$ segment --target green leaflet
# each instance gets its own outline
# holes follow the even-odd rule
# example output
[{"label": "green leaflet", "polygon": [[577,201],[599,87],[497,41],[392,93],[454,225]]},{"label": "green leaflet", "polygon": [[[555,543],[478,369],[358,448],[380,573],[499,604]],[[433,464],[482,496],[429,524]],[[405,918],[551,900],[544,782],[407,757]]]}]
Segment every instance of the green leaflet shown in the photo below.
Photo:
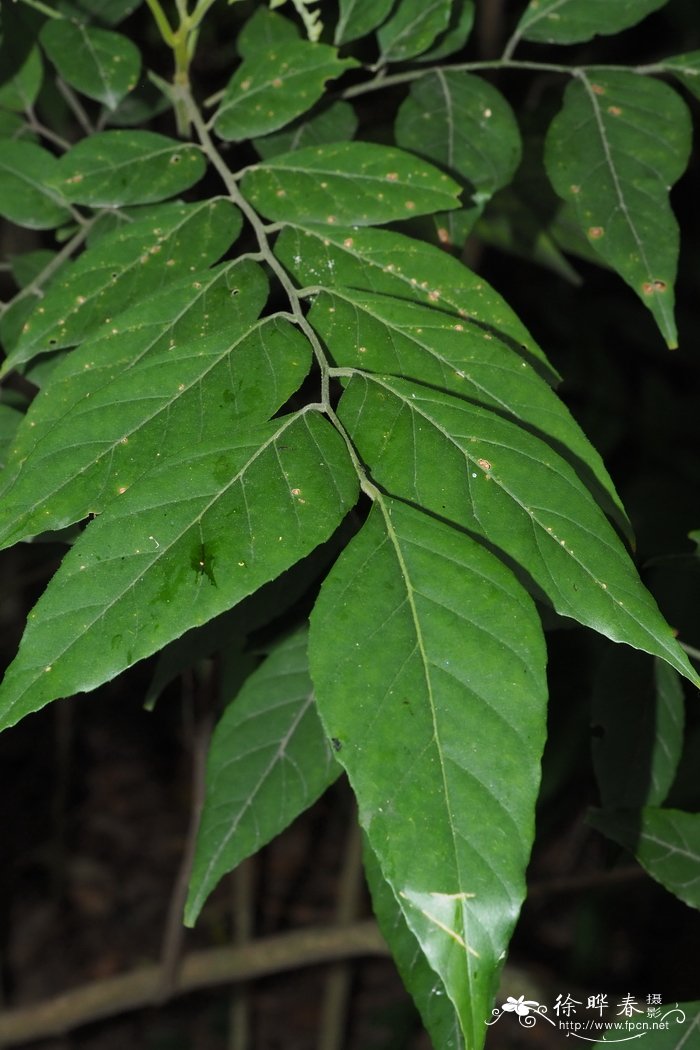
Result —
[{"label": "green leaflet", "polygon": [[457,1010],[468,1046],[481,1047],[503,956],[524,895],[524,875],[534,831],[534,812],[545,727],[546,696],[544,639],[533,603],[511,574],[496,558],[461,532],[397,501],[381,497],[364,526],[342,554],[324,584],[311,617],[309,659],[320,714],[328,735],[340,741],[337,757],[347,771],[358,801],[361,823],[406,921]]},{"label": "green leaflet", "polygon": [[700,909],[700,814],[653,807],[645,807],[640,810],[593,810],[588,817],[589,823],[614,841],[630,850],[649,875],[690,907]]},{"label": "green leaflet", "polygon": [[213,735],[207,762],[207,785],[184,921],[193,926],[204,902],[221,877],[284,830],[302,812],[310,806],[341,773],[318,718],[308,669],[307,648],[308,629],[304,627],[276,645],[258,670],[250,675],[233,702],[228,705]]},{"label": "green leaflet", "polygon": [[451,1000],[445,994],[444,984],[429,964],[407,923],[390,886],[384,878],[376,858],[365,838],[364,866],[372,901],[372,907],[382,933],[390,948],[396,965],[404,984],[412,996],[435,1047],[449,1047],[453,1050],[466,1050],[458,1016]]},{"label": "green leaflet", "polygon": [[564,44],[578,43],[587,41],[597,34],[613,34],[637,24],[652,12],[664,6],[669,0],[617,0],[613,3],[608,0],[531,0],[517,26],[517,36],[530,41]]},{"label": "green leaflet", "polygon": [[674,75],[696,98],[700,98],[700,50],[664,59],[656,65],[659,71],[668,71]]},{"label": "green leaflet", "polygon": [[288,152],[309,146],[323,145],[352,139],[357,128],[358,120],[351,105],[341,100],[336,100],[323,110],[296,122],[288,128],[256,140],[254,144],[256,150],[264,160],[281,153]]},{"label": "green leaflet", "polygon": [[405,61],[424,52],[449,25],[452,0],[400,0],[392,16],[379,30],[377,35],[382,63]]},{"label": "green leaflet", "polygon": [[68,201],[95,207],[109,207],[157,202],[181,193],[200,180],[207,166],[198,146],[183,143],[153,132],[129,129],[99,132],[81,140],[59,159],[55,170],[54,185]]},{"label": "green leaflet", "polygon": [[56,227],[70,220],[71,216],[63,196],[54,185],[58,162],[54,156],[46,150],[32,143],[7,139],[0,141],[0,214],[11,221],[33,229],[44,229]]},{"label": "green leaflet", "polygon": [[212,199],[193,204],[169,203],[149,210],[145,216],[104,235],[76,261],[63,269],[25,324],[20,338],[0,370],[1,375],[43,352],[73,345],[111,328],[116,317],[128,307],[184,275],[216,261],[237,237],[242,225],[240,214],[227,200]]},{"label": "green leaflet", "polygon": [[[311,349],[307,341],[287,320],[274,316],[255,321],[268,292],[264,275],[254,263],[225,264],[220,270],[195,281],[197,289],[175,287],[152,306],[163,305],[162,316],[154,326],[144,322],[145,309],[131,312],[113,337],[85,344],[66,359],[30,410],[13,448],[8,465],[9,480],[2,493],[5,525],[0,532],[0,545],[13,543],[32,534],[58,528],[98,512],[160,460],[194,444],[218,440],[271,417],[298,388],[310,367]],[[232,304],[231,289],[238,293]]]},{"label": "green leaflet", "polygon": [[649,308],[670,348],[678,344],[673,309],[678,249],[678,229],[667,195],[687,165],[691,141],[690,117],[684,102],[673,89],[658,81],[625,72],[595,72],[595,82],[582,72],[566,89],[563,108],[551,124],[546,140],[545,161],[547,172],[557,193],[574,206],[577,219],[596,252],[625,279]]},{"label": "green leaflet", "polygon": [[512,560],[545,593],[559,614],[569,616],[611,638],[661,657],[696,685],[700,682],[649,593],[645,590],[627,553],[601,511],[572,469],[549,445],[495,413],[444,393],[403,379],[356,373],[351,379],[337,410],[363,460],[369,465],[374,480],[394,496],[405,499],[481,537]]},{"label": "green leaflet", "polygon": [[246,22],[238,35],[236,43],[238,52],[243,59],[253,59],[262,51],[277,47],[282,48],[289,43],[299,41],[300,33],[296,23],[264,7],[259,7]]},{"label": "green leaflet", "polygon": [[101,21],[111,25],[118,24],[141,5],[142,0],[78,0],[79,6],[92,15],[97,15]]},{"label": "green leaflet", "polygon": [[434,211],[456,207],[460,188],[455,181],[428,163],[419,161],[413,155],[400,150],[365,142],[344,142],[338,144],[304,148],[280,155],[248,169],[241,183],[242,191],[253,206],[270,219],[306,223],[323,223],[329,226],[349,224],[362,226],[409,218]]},{"label": "green leaflet", "polygon": [[511,108],[499,91],[481,78],[458,72],[437,70],[414,82],[397,116],[395,129],[398,145],[424,155],[463,177],[472,185],[475,196],[485,203],[496,190],[510,182],[520,161],[521,149],[518,127]]},{"label": "green leaflet", "polygon": [[140,479],[85,529],[31,613],[19,652],[0,685],[0,728],[5,728],[54,699],[95,688],[188,630],[224,611],[285,570],[330,536],[357,497],[357,481],[340,435],[314,409],[306,409],[215,443],[185,448]]},{"label": "green leaflet", "polygon": [[428,307],[385,295],[359,292],[341,287],[318,296],[308,318],[326,342],[336,365],[409,378],[440,388],[513,420],[554,446],[588,484],[600,502],[630,536],[632,531],[604,463],[578,426],[563,403],[532,366],[497,333],[455,318],[434,306]]},{"label": "green leaflet", "polygon": [[0,85],[0,106],[12,110],[23,112],[26,107],[34,104],[42,84],[44,72],[40,49],[34,45],[28,52],[21,65],[10,80]]},{"label": "green leaflet", "polygon": [[355,59],[339,59],[334,47],[298,39],[286,39],[264,49],[253,51],[245,58],[226,88],[215,117],[215,130],[220,137],[234,141],[265,135],[282,127],[307,110],[322,96],[326,82],[341,75],[344,71],[357,65]]},{"label": "green leaflet", "polygon": [[18,427],[23,419],[23,414],[19,411],[11,406],[0,402],[0,468],[4,468],[7,461],[7,453]]},{"label": "green leaflet", "polygon": [[335,32],[334,41],[336,45],[345,44],[366,35],[382,23],[393,6],[394,0],[339,0],[339,17]]},{"label": "green leaflet", "polygon": [[[616,807],[628,808],[662,805],[673,783],[682,754],[685,718],[683,689],[676,672],[666,664],[624,647],[607,650],[597,670],[591,705],[591,721],[595,728],[592,741],[593,762],[602,805],[607,808]],[[633,696],[635,700],[634,717],[630,717],[628,698]]]},{"label": "green leaflet", "polygon": [[113,111],[119,103],[136,85],[141,67],[141,58],[137,47],[127,37],[114,32],[80,24],[63,19],[49,19],[42,28],[40,38],[42,46],[64,80],[83,94],[104,104]]},{"label": "green leaflet", "polygon": [[526,351],[542,374],[553,384],[559,378],[540,348],[509,306],[487,283],[451,256],[433,246],[391,231],[371,229],[333,228],[310,225],[284,229],[275,244],[275,254],[304,286],[326,288],[343,286],[383,293],[429,305],[439,304],[440,310],[456,315],[454,321],[476,326],[482,333],[497,335],[519,351]]},{"label": "green leaflet", "polygon": [[415,61],[419,62],[434,63],[461,50],[465,45],[471,34],[473,26],[475,13],[475,5],[474,0],[453,0],[451,17],[447,29],[427,52],[415,57]]},{"label": "green leaflet", "polygon": [[[519,129],[511,108],[498,90],[481,78],[463,73],[438,70],[412,83],[409,95],[400,108],[395,123],[396,144],[437,162],[447,170],[464,179],[472,205],[468,213],[473,224],[495,191],[510,182],[520,162],[521,146]],[[442,221],[449,227],[452,216],[446,215]],[[449,239],[454,243],[456,239],[453,234]]]}]

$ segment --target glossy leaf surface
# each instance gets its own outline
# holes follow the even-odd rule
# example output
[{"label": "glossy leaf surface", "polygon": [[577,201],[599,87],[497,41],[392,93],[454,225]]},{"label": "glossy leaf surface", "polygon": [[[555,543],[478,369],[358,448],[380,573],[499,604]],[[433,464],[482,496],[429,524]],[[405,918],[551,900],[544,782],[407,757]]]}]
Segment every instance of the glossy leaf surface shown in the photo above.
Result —
[{"label": "glossy leaf surface", "polygon": [[336,365],[405,377],[446,390],[472,404],[478,404],[518,423],[558,448],[624,527],[628,527],[617,494],[601,459],[581,431],[560,399],[526,359],[513,349],[506,338],[441,311],[439,300],[429,307],[385,295],[360,292],[340,287],[317,296],[309,318],[328,346]]},{"label": "glossy leaf surface", "polygon": [[275,646],[258,670],[248,677],[240,692],[228,706],[216,728],[208,755],[206,793],[184,921],[193,924],[204,902],[221,877],[284,830],[302,812],[310,806],[341,773],[318,717],[308,668],[307,647],[308,630],[305,626]]},{"label": "glossy leaf surface", "polygon": [[597,34],[613,34],[637,24],[652,12],[664,6],[669,0],[615,0],[614,4],[606,0],[531,0],[518,25],[518,34],[526,40],[549,43],[569,44],[587,41]]},{"label": "glossy leaf surface", "polygon": [[411,994],[420,1013],[424,1024],[436,1047],[446,1046],[454,1050],[466,1050],[458,1016],[439,976],[430,966],[407,922],[390,886],[385,880],[378,862],[365,840],[364,866],[372,901],[372,907],[381,931],[390,948],[399,973],[407,989]]},{"label": "glossy leaf surface", "polygon": [[[438,70],[412,83],[409,95],[398,112],[395,124],[395,134],[398,145],[435,161],[453,174],[462,178],[466,184],[465,196],[471,200],[470,220],[475,221],[494,192],[510,181],[520,161],[521,151],[519,130],[511,108],[498,90],[481,78],[462,73]],[[443,219],[449,229],[451,217],[448,213]]]},{"label": "glossy leaf surface", "polygon": [[153,132],[129,129],[99,132],[80,141],[58,160],[54,186],[71,202],[98,207],[109,207],[157,202],[179,194],[199,181],[205,170],[205,161],[199,148]]},{"label": "glossy leaf surface", "polygon": [[[311,349],[306,339],[282,317],[255,321],[266,299],[266,280],[255,264],[228,264],[196,281],[198,288],[176,286],[147,309],[134,310],[111,337],[86,343],[52,374],[51,383],[31,408],[21,432],[17,435],[8,465],[8,482],[2,492],[12,524],[9,536],[0,531],[0,544],[71,523],[100,510],[159,460],[194,444],[220,438],[273,415],[297,389],[310,367]],[[153,319],[159,306],[162,314],[155,325]],[[232,304],[231,288],[239,293]]]},{"label": "glossy leaf surface", "polygon": [[277,44],[244,60],[227,86],[215,117],[215,131],[224,139],[238,141],[267,134],[284,126],[311,107],[322,95],[327,81],[337,77],[357,63],[351,59],[339,59],[335,49],[327,45],[298,39],[294,40],[287,39],[281,46]]},{"label": "glossy leaf surface", "polygon": [[[281,235],[275,250],[304,284],[333,290],[333,302],[313,311],[314,322],[328,343],[335,363],[413,377],[506,412],[555,443],[595,493],[626,534],[632,536],[629,523],[602,460],[583,435],[561,402],[544,388],[556,376],[538,346],[496,292],[450,256],[430,246],[385,231],[341,230],[332,233],[288,230]],[[380,294],[363,294],[350,289],[379,290]]]},{"label": "glossy leaf surface", "polygon": [[74,545],[31,614],[18,654],[0,686],[0,727],[5,728],[54,699],[94,688],[190,629],[223,612],[289,567],[330,536],[357,497],[357,483],[342,440],[317,411],[304,410],[220,441],[187,448],[169,457],[111,504],[108,510],[93,521]]},{"label": "glossy leaf surface", "polygon": [[122,99],[136,86],[141,64],[140,53],[131,40],[120,34],[63,19],[49,19],[43,27],[40,36],[42,46],[64,80],[81,93],[106,105],[110,110],[114,110]]},{"label": "glossy leaf surface", "polygon": [[456,182],[431,165],[417,160],[413,155],[392,148],[364,142],[345,142],[340,144],[306,148],[277,156],[248,170],[242,182],[242,189],[249,201],[268,218],[286,221],[320,223],[331,226],[345,224],[365,225],[387,222],[454,207],[460,188]]},{"label": "glossy leaf surface", "polygon": [[545,164],[556,193],[573,205],[579,222],[594,250],[628,282],[652,313],[663,336],[672,348],[677,342],[673,309],[678,250],[678,228],[668,200],[669,190],[687,167],[692,132],[687,108],[676,92],[661,82],[623,72],[596,72],[594,81],[583,74],[567,86],[562,109],[551,125],[546,142]]},{"label": "glossy leaf surface", "polygon": [[275,253],[304,286],[338,287],[342,286],[383,293],[429,305],[439,304],[439,310],[455,316],[455,321],[473,324],[485,334],[497,334],[528,354],[542,373],[554,384],[558,376],[533,338],[501,296],[483,280],[451,256],[431,245],[392,231],[369,229],[318,227],[310,226],[285,229],[276,242]]},{"label": "glossy leaf surface", "polygon": [[406,922],[457,1011],[468,1045],[481,1045],[484,1035],[483,1018],[490,1008],[500,963],[524,894],[524,874],[534,830],[534,811],[545,726],[546,691],[544,642],[534,605],[506,568],[494,556],[459,531],[395,500],[382,499],[330,572],[312,614],[309,655],[319,711],[328,734],[342,744],[336,756],[347,771],[359,804],[360,820]]},{"label": "glossy leaf surface", "polygon": [[106,234],[61,273],[27,321],[16,346],[3,364],[3,373],[30,360],[39,353],[77,344],[86,338],[109,331],[117,315],[129,306],[191,272],[214,262],[226,251],[241,229],[240,213],[228,201],[215,199],[194,204],[172,203],[149,209],[145,216]]},{"label": "glossy leaf surface", "polygon": [[546,443],[498,415],[448,394],[406,380],[358,373],[351,379],[337,410],[375,481],[392,494],[424,508],[485,539],[514,561],[549,599],[558,613],[569,616],[611,638],[661,657],[696,684],[700,682],[651,597],[641,583],[632,562],[604,515],[568,464]]}]

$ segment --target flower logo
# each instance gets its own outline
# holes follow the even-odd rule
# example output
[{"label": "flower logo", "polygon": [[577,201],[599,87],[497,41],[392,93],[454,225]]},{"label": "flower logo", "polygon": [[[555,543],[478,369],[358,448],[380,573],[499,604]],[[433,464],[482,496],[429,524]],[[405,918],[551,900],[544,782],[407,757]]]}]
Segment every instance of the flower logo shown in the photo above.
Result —
[{"label": "flower logo", "polygon": [[511,996],[507,996],[507,1001],[502,1006],[502,1010],[506,1012],[511,1012],[515,1013],[519,1016],[527,1016],[532,1009],[538,1010],[540,1005],[537,1001],[525,1000],[524,994],[515,999]]}]

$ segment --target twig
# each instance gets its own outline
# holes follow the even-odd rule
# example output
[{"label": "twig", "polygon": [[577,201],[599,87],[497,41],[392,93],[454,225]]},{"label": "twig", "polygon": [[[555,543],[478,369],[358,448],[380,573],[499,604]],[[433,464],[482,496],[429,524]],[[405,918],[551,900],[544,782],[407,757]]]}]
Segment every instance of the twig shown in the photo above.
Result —
[{"label": "twig", "polygon": [[[185,994],[194,990],[227,984],[341,959],[368,955],[387,956],[388,949],[374,921],[369,920],[339,929],[335,927],[312,928],[261,939],[241,947],[229,947],[193,952],[185,956],[171,991],[172,996]],[[162,966],[150,965],[121,976],[90,983],[50,999],[0,1013],[0,1046],[14,1047],[39,1039],[61,1035],[82,1025],[152,1005],[162,986]]]},{"label": "twig", "polygon": [[85,133],[89,136],[94,134],[94,129],[90,120],[82,104],[70,87],[62,78],[57,77],[56,82],[58,89],[79,123]]},{"label": "twig", "polygon": [[44,125],[38,118],[34,110],[33,106],[28,104],[25,108],[25,116],[27,121],[27,125],[30,129],[55,145],[64,152],[71,148],[71,143]]},{"label": "twig", "polygon": [[[184,930],[182,919],[194,860],[198,828],[205,795],[206,760],[211,734],[212,721],[209,708],[196,720],[193,732],[190,818],[183,855],[172,892],[167,916],[161,952],[162,980],[158,995],[159,1001],[164,1001],[171,996],[176,983],[177,973],[181,961]],[[208,692],[212,683],[208,681],[202,688],[202,692]]]},{"label": "twig", "polygon": [[[327,975],[316,1050],[341,1050],[346,1021],[352,974],[348,961],[344,960],[331,967]],[[339,930],[348,925],[357,917],[363,885],[362,838],[356,815],[353,814],[352,824],[349,830],[338,895],[336,920]]]},{"label": "twig", "polygon": [[[240,864],[232,874],[232,895],[233,943],[238,947],[243,947],[251,942],[254,933],[253,922],[255,857],[249,857]],[[247,985],[242,982],[233,991],[230,1004],[229,1015],[228,1046],[233,1050],[247,1050],[250,1040],[250,1023],[248,993]]]}]

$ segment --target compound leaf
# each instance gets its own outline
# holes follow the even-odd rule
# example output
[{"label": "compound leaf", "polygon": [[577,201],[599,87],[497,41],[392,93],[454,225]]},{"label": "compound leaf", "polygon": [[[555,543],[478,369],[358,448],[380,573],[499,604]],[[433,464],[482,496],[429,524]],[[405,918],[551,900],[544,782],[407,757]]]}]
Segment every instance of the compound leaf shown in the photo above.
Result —
[{"label": "compound leaf", "polygon": [[640,810],[594,810],[588,817],[589,823],[619,844],[630,850],[649,875],[690,907],[700,909],[700,814],[671,809],[645,807]]},{"label": "compound leaf", "polygon": [[615,0],[614,4],[606,0],[531,0],[519,22],[516,31],[518,38],[536,42],[567,44],[585,42],[598,34],[607,35],[617,33],[640,22],[650,13],[664,6],[669,0]]},{"label": "compound leaf", "polygon": [[345,767],[358,800],[360,820],[408,926],[453,1003],[469,1046],[481,1046],[502,959],[525,892],[524,875],[534,831],[534,811],[545,730],[546,693],[544,640],[534,605],[509,571],[492,554],[459,531],[397,501],[379,497],[366,524],[341,555],[325,582],[311,617],[309,660],[320,714],[328,735],[339,740],[338,760]]},{"label": "compound leaf", "polygon": [[141,58],[137,47],[126,37],[118,33],[89,26],[63,19],[49,19],[42,28],[40,38],[42,46],[64,80],[81,93],[102,103],[113,111],[122,99],[136,86],[141,66]]},{"label": "compound leaf", "polygon": [[256,263],[229,263],[183,287],[176,286],[150,305],[131,312],[112,336],[85,344],[53,372],[51,382],[32,406],[13,447],[3,499],[5,525],[0,532],[0,546],[48,529],[57,529],[100,511],[154,464],[189,445],[224,438],[227,433],[269,419],[299,387],[311,364],[311,349],[307,340],[285,319],[274,316],[255,322],[268,294],[265,278]]},{"label": "compound leaf", "polygon": [[379,30],[377,36],[380,48],[380,56],[382,63],[404,61],[423,53],[449,25],[452,0],[401,0],[392,16]]},{"label": "compound leaf", "polygon": [[71,218],[65,199],[56,189],[54,184],[58,163],[53,155],[41,147],[32,143],[7,139],[0,141],[0,215],[20,225],[35,229],[47,229],[61,225]]},{"label": "compound leaf", "polygon": [[39,353],[74,345],[94,335],[110,331],[113,321],[129,306],[182,277],[213,262],[223,254],[240,232],[242,221],[239,211],[226,200],[209,199],[195,204],[168,203],[149,210],[144,217],[110,231],[89,248],[71,265],[62,271],[26,322],[19,340],[3,365],[0,375],[30,360]]},{"label": "compound leaf", "polygon": [[205,900],[221,877],[284,830],[302,812],[309,807],[341,773],[318,717],[308,668],[307,647],[308,630],[305,626],[276,645],[261,666],[250,675],[233,702],[229,704],[214,732],[207,759],[207,785],[185,915],[186,924],[193,925]]},{"label": "compound leaf", "polygon": [[207,167],[200,148],[148,131],[119,129],[95,133],[77,143],[56,162],[54,185],[66,199],[74,203],[100,207],[109,207],[157,202],[181,193],[199,181]]},{"label": "compound leaf", "polygon": [[316,227],[310,226],[283,230],[275,245],[275,253],[303,285],[333,288],[342,286],[383,293],[429,305],[439,305],[439,309],[454,316],[456,321],[474,325],[486,335],[498,335],[517,350],[524,350],[549,381],[557,382],[558,375],[520,320],[497,292],[453,257],[433,246],[390,230]]},{"label": "compound leaf", "polygon": [[460,187],[448,176],[429,164],[404,151],[365,142],[344,142],[338,144],[304,148],[280,155],[247,170],[242,183],[242,190],[250,202],[269,219],[307,223],[367,225],[387,222],[456,207]]},{"label": "compound leaf", "polygon": [[5,728],[54,699],[95,688],[190,629],[218,615],[284,571],[329,537],[357,497],[357,480],[342,439],[316,409],[306,409],[213,443],[190,445],[142,477],[90,524],[71,549],[30,616],[20,649],[0,687],[0,728]]},{"label": "compound leaf", "polygon": [[446,393],[402,379],[355,372],[340,401],[338,412],[375,481],[395,496],[424,508],[487,540],[521,568],[561,615],[569,616],[616,641],[621,641],[664,659],[696,685],[700,680],[640,579],[625,550],[600,509],[572,469],[548,444],[497,414]]},{"label": "compound leaf", "polygon": [[686,168],[691,142],[690,117],[685,103],[673,89],[658,81],[625,72],[596,72],[594,82],[583,73],[567,86],[562,109],[551,125],[546,139],[545,164],[556,193],[574,206],[577,219],[594,250],[632,286],[651,312],[670,348],[677,345],[673,307],[679,243],[678,227],[668,201],[669,190]]},{"label": "compound leaf", "polygon": [[362,292],[341,287],[319,294],[308,317],[329,348],[336,365],[415,379],[428,385],[438,387],[510,418],[555,446],[570,461],[621,526],[629,531],[629,524],[602,459],[584,435],[561,400],[534,368],[498,332],[489,332],[467,320],[458,320],[434,306],[425,306],[381,294]]}]

